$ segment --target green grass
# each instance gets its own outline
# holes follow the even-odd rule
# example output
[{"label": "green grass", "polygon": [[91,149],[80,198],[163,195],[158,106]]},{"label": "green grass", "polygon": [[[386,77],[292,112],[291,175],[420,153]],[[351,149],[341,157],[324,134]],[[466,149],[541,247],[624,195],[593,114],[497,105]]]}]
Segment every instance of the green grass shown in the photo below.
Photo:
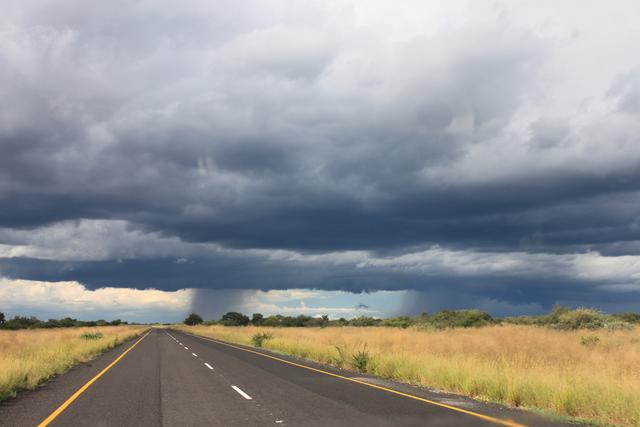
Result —
[{"label": "green grass", "polygon": [[97,332],[93,333],[84,333],[80,335],[81,340],[82,339],[89,340],[97,340],[103,338],[103,334],[100,332]]}]

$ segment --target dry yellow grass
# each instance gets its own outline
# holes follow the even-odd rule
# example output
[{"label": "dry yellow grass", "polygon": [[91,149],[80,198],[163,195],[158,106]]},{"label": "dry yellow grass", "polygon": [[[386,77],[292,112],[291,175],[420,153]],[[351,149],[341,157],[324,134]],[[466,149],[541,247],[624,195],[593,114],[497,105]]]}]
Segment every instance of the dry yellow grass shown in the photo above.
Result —
[{"label": "dry yellow grass", "polygon": [[[376,327],[368,328],[269,328],[212,326],[180,327],[188,332],[238,343],[251,345],[251,336],[258,332],[270,332],[274,338],[265,342],[264,348],[336,366],[351,367],[352,355],[366,344],[370,357],[368,372],[380,376],[455,392],[512,406],[541,409],[549,413],[620,425],[640,426],[640,330],[620,331],[559,331],[527,326],[506,325],[474,329],[458,329],[441,331]],[[598,336],[599,341],[591,345],[581,344],[581,338],[588,335]]]},{"label": "dry yellow grass", "polygon": [[[97,328],[71,328],[22,330],[16,331],[0,330],[0,399],[13,395],[16,391],[33,388],[54,375],[62,373],[77,363],[88,360],[126,340],[142,333],[147,328],[140,326],[108,326]],[[81,339],[81,334],[101,332],[103,338],[92,340]]]}]

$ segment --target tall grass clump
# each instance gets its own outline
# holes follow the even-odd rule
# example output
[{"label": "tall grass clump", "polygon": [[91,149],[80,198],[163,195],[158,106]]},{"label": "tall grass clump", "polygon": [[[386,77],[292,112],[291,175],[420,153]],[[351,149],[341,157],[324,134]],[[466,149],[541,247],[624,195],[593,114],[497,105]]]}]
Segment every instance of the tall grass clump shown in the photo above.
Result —
[{"label": "tall grass clump", "polygon": [[51,377],[64,372],[77,363],[89,360],[106,350],[112,348],[124,341],[142,333],[146,329],[141,326],[108,326],[98,331],[93,328],[73,328],[14,330],[0,330],[0,400],[14,395],[18,391],[34,388]]},{"label": "tall grass clump", "polygon": [[104,335],[100,332],[99,331],[97,332],[89,333],[91,332],[84,333],[80,335],[80,338],[86,340],[97,340],[103,338]]},{"label": "tall grass clump", "polygon": [[262,332],[261,332],[254,334],[252,337],[252,344],[256,347],[263,347],[263,344],[267,341],[273,338],[273,334]]},{"label": "tall grass clump", "polygon": [[565,321],[572,325],[581,324],[582,330],[506,324],[474,328],[421,328],[413,326],[405,328],[371,327],[282,328],[205,326],[181,327],[188,332],[241,344],[251,345],[252,336],[258,333],[270,333],[274,338],[263,342],[264,347],[276,352],[296,356],[342,368],[357,370],[388,378],[462,394],[515,407],[537,408],[553,414],[619,425],[640,426],[640,328],[626,329],[589,328],[594,323],[589,313],[581,313]]},{"label": "tall grass clump", "polygon": [[365,344],[361,349],[356,350],[352,356],[352,367],[358,371],[364,373],[366,373],[369,367],[369,363],[370,357]]}]

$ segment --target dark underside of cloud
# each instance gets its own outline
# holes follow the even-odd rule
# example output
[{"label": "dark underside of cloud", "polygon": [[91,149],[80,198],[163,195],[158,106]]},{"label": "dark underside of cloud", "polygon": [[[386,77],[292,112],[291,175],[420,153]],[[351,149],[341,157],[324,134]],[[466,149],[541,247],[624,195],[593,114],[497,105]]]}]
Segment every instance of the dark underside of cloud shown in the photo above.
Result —
[{"label": "dark underside of cloud", "polygon": [[[107,286],[171,289],[187,287],[249,289],[315,288],[360,291],[407,289],[423,291],[442,306],[471,305],[474,300],[493,300],[516,306],[535,302],[545,307],[556,301],[617,307],[640,301],[640,293],[602,291],[610,283],[635,286],[635,278],[587,278],[539,268],[533,273],[474,274],[397,268],[361,268],[354,263],[287,262],[241,254],[243,250],[284,250],[307,256],[358,250],[384,260],[436,246],[449,250],[487,253],[640,255],[640,152],[638,148],[640,81],[638,69],[620,68],[599,101],[611,108],[573,120],[549,108],[544,85],[555,47],[549,40],[503,22],[393,41],[352,30],[347,12],[342,25],[351,32],[333,33],[326,11],[303,27],[284,25],[281,17],[258,5],[233,6],[194,4],[190,11],[138,6],[96,10],[81,2],[67,2],[66,7],[13,3],[6,15],[14,25],[0,37],[0,200],[0,244],[12,247],[43,245],[19,236],[65,223],[85,220],[125,222],[129,233],[175,239],[192,248],[183,263],[171,250],[149,256],[128,255],[126,232],[118,249],[110,247],[94,260],[23,255],[0,258],[0,276],[51,281],[78,280],[92,288]],[[235,255],[198,253],[200,246],[211,244],[239,252]],[[289,20],[308,13],[295,9]]]},{"label": "dark underside of cloud", "polygon": [[[188,287],[207,289],[224,289],[228,294],[225,301],[242,296],[237,291],[248,289],[270,290],[274,289],[309,288],[355,292],[373,292],[379,290],[413,290],[405,303],[405,311],[411,313],[448,308],[483,308],[500,315],[528,312],[540,313],[558,302],[575,306],[592,306],[615,311],[633,310],[639,301],[637,290],[612,292],[605,287],[616,283],[608,280],[585,281],[567,277],[558,277],[556,272],[540,272],[532,276],[520,275],[489,276],[483,275],[461,276],[379,268],[355,268],[351,266],[297,265],[286,262],[266,262],[253,258],[210,257],[178,263],[173,259],[120,260],[98,261],[56,261],[27,258],[0,259],[0,269],[5,276],[40,281],[80,281],[91,289],[115,285],[145,289],[153,282],[153,287],[166,290],[176,290]],[[204,291],[200,297],[194,297],[194,304],[202,309],[213,304],[219,307],[222,294],[218,293],[209,299]]]}]

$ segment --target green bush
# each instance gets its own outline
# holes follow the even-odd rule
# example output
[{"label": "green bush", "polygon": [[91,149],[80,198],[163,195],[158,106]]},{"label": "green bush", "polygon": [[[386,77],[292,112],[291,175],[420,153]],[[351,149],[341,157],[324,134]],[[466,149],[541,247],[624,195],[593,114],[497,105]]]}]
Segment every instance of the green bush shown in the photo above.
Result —
[{"label": "green bush", "polygon": [[581,336],[581,344],[588,347],[596,345],[600,340],[601,339],[597,336],[593,335],[589,335],[585,336]]},{"label": "green bush", "polygon": [[620,313],[611,316],[622,322],[628,323],[631,324],[640,324],[640,313],[628,312],[624,313]]},{"label": "green bush", "polygon": [[416,324],[418,322],[414,318],[407,316],[402,316],[398,317],[384,319],[380,324],[381,326],[396,327],[405,329]]},{"label": "green bush", "polygon": [[379,326],[382,321],[381,319],[365,316],[361,316],[353,318],[349,321],[349,325],[358,327]]},{"label": "green bush", "polygon": [[358,371],[366,374],[368,368],[369,360],[370,359],[368,351],[365,344],[362,349],[355,352],[352,356],[352,367]]},{"label": "green bush", "polygon": [[583,308],[578,308],[574,310],[569,310],[557,316],[557,319],[551,326],[556,329],[566,330],[587,329],[597,329],[605,327],[607,319],[603,313],[595,309]]},{"label": "green bush", "polygon": [[611,315],[605,314],[598,310],[589,308],[578,308],[573,310],[556,304],[548,315],[533,316],[508,317],[503,320],[505,323],[531,325],[541,326],[561,330],[593,329],[624,330],[631,329],[636,321],[636,319],[640,319],[640,314],[636,313],[626,313]]},{"label": "green bush", "polygon": [[479,310],[444,310],[435,314],[428,319],[428,324],[435,328],[440,329],[460,327],[466,328],[471,327],[479,327],[488,325],[494,323],[494,319],[487,313]]},{"label": "green bush", "polygon": [[611,331],[622,330],[630,330],[634,328],[634,325],[630,323],[625,322],[616,320],[611,320],[613,321],[608,321],[605,326],[607,330]]},{"label": "green bush", "polygon": [[100,332],[97,332],[93,333],[84,333],[81,335],[80,336],[81,339],[90,340],[97,340],[103,338],[103,334]]},{"label": "green bush", "polygon": [[335,346],[335,348],[337,352],[337,356],[333,357],[332,358],[332,363],[339,368],[343,368],[347,360],[347,353],[345,349],[343,347],[339,346]]},{"label": "green bush", "polygon": [[269,333],[263,332],[261,333],[257,333],[252,336],[252,342],[255,347],[262,347],[265,341],[269,340],[273,338],[273,335]]}]

